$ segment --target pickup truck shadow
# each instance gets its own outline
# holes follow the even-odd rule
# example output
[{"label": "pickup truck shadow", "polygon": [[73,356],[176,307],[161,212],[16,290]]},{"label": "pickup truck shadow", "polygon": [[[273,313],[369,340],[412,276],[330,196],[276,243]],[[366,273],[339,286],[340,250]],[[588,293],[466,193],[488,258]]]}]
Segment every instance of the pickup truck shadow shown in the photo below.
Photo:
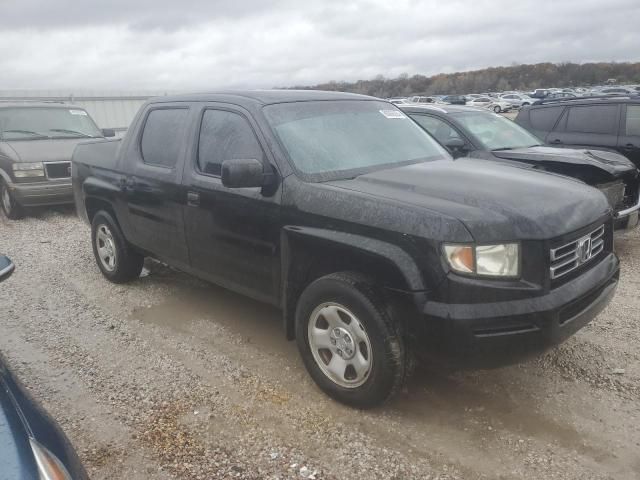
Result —
[{"label": "pickup truck shadow", "polygon": [[[427,431],[454,429],[480,442],[491,430],[508,431],[520,437],[537,437],[601,461],[612,457],[607,451],[595,447],[570,425],[557,416],[541,411],[543,407],[538,399],[553,391],[553,383],[547,383],[544,375],[538,375],[535,388],[517,376],[535,375],[535,365],[529,366],[527,372],[520,372],[518,366],[486,371],[458,371],[420,364],[404,392],[389,404],[370,411],[366,415],[391,415],[408,429],[423,434]],[[172,294],[161,303],[147,308],[138,308],[130,316],[143,323],[193,336],[211,348],[226,354],[235,361],[249,366],[267,379],[275,379],[304,403],[317,399],[318,405],[327,409],[347,423],[351,421],[350,410],[326,398],[308,378],[298,354],[295,342],[286,341],[282,332],[280,312],[274,308],[216,286],[207,284],[154,262],[146,262],[151,274],[139,281],[170,286]],[[221,340],[220,327],[223,331],[222,339],[231,337],[231,341]],[[289,372],[285,377],[280,374],[285,369]],[[536,389],[536,395],[531,394],[532,389]]]}]

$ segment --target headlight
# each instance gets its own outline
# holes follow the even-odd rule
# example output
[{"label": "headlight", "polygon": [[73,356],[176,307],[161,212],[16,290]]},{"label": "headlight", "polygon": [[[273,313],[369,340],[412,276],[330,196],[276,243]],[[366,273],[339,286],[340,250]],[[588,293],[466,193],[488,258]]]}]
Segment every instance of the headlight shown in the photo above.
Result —
[{"label": "headlight", "polygon": [[43,177],[45,176],[43,162],[34,162],[32,163],[16,163],[12,165],[13,170],[15,178],[24,178]]},{"label": "headlight", "polygon": [[72,480],[70,474],[60,460],[51,452],[41,444],[31,437],[29,440],[38,468],[41,480]]},{"label": "headlight", "polygon": [[509,244],[483,245],[467,245],[445,244],[444,249],[445,257],[448,263],[453,270],[459,273],[483,276],[506,277],[519,277],[519,244],[515,243]]}]

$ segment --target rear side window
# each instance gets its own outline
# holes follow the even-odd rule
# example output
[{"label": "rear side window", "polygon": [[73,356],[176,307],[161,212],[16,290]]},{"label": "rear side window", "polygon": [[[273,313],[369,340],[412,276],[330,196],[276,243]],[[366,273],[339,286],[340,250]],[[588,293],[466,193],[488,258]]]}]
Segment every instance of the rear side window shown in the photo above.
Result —
[{"label": "rear side window", "polygon": [[141,150],[144,163],[163,167],[172,168],[176,165],[180,152],[185,124],[187,119],[188,109],[184,108],[165,108],[153,110],[150,112],[146,120],[141,141]]},{"label": "rear side window", "polygon": [[626,136],[640,136],[640,105],[627,105],[626,122]]},{"label": "rear side window", "polygon": [[547,131],[551,131],[556,123],[564,107],[561,106],[557,107],[534,108],[529,112],[531,126],[534,130]]},{"label": "rear side window", "polygon": [[605,134],[611,134],[616,133],[616,129],[618,113],[618,109],[617,105],[590,105],[588,106],[578,106],[570,107],[568,115],[566,130],[570,132]]},{"label": "rear side window", "polygon": [[198,168],[202,173],[220,176],[222,161],[236,159],[256,159],[263,162],[263,151],[248,120],[241,115],[233,112],[218,110],[206,110],[203,116],[200,133],[198,152]]}]

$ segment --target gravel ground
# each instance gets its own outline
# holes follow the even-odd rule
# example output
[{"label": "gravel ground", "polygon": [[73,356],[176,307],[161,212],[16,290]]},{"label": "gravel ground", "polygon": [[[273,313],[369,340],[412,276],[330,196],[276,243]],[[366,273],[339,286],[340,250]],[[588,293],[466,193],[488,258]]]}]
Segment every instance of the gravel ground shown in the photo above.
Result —
[{"label": "gravel ground", "polygon": [[0,216],[0,250],[10,255],[18,266],[14,276],[0,286],[0,347],[29,389],[60,422],[78,450],[93,479],[283,479],[287,478],[328,479],[376,478],[395,479],[640,479],[640,231],[619,237],[615,243],[623,265],[622,280],[615,300],[597,319],[562,346],[520,365],[485,371],[444,372],[421,367],[403,393],[387,406],[365,412],[349,409],[330,400],[315,387],[304,370],[293,343],[282,338],[278,311],[149,261],[144,277],[127,286],[115,286],[102,279],[92,257],[88,229],[70,209],[35,210],[27,219],[13,223]]}]

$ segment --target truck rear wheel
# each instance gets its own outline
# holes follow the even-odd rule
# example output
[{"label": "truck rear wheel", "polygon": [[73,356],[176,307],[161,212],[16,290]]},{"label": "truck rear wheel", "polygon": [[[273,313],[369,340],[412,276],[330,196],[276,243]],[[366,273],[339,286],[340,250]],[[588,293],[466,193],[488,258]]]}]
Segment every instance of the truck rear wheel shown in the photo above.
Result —
[{"label": "truck rear wheel", "polygon": [[304,364],[314,380],[323,391],[336,400],[360,408],[369,408],[380,404],[393,396],[401,387],[408,373],[408,366],[405,341],[401,334],[400,324],[393,318],[389,308],[376,293],[372,283],[365,277],[356,273],[346,272],[328,275],[316,280],[307,287],[299,299],[296,311],[296,339]]},{"label": "truck rear wheel", "polygon": [[134,251],[126,241],[119,227],[111,215],[105,211],[99,211],[94,217],[92,223],[92,242],[95,259],[103,275],[110,281],[114,283],[125,283],[138,278],[143,266],[144,256]]},{"label": "truck rear wheel", "polygon": [[6,183],[0,179],[0,204],[4,213],[6,217],[12,220],[17,220],[23,218],[24,214],[24,211],[21,205],[17,203],[15,199],[11,193]]}]

